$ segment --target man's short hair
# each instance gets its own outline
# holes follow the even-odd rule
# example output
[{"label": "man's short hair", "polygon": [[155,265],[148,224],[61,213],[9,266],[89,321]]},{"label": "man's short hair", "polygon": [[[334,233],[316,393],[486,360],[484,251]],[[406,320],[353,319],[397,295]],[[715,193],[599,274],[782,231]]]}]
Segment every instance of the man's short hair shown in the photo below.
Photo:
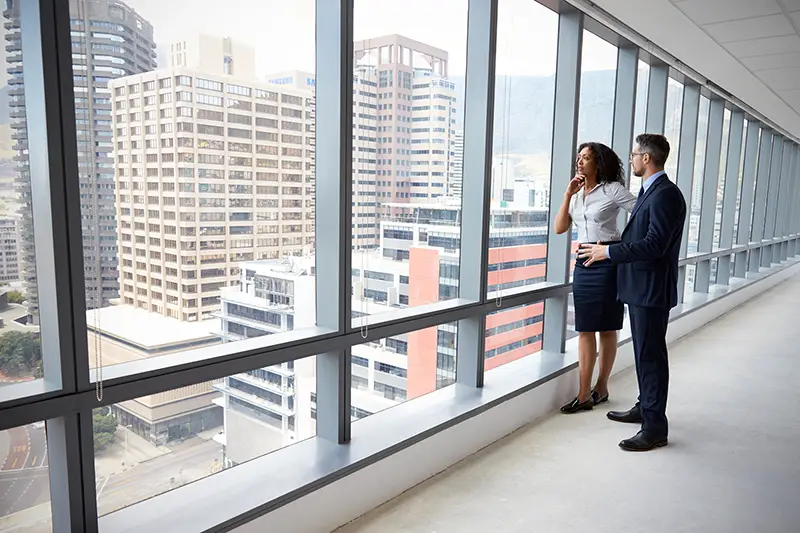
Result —
[{"label": "man's short hair", "polygon": [[669,143],[664,135],[644,133],[636,136],[636,142],[644,152],[650,154],[654,164],[659,167],[664,167],[670,152],[670,147]]}]

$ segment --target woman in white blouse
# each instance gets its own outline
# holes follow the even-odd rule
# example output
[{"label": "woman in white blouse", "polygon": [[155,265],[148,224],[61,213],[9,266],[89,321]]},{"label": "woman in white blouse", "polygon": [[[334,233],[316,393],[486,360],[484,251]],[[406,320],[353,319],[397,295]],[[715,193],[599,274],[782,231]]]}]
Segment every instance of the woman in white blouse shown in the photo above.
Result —
[{"label": "woman in white blouse", "polygon": [[[593,406],[608,400],[608,381],[617,351],[617,333],[623,326],[624,306],[617,298],[617,279],[616,266],[607,261],[597,262],[588,267],[578,258],[575,266],[573,280],[573,293],[575,316],[575,328],[579,333],[579,362],[580,386],[577,396],[560,409],[565,413],[574,413],[584,410],[591,410]],[[625,187],[623,163],[615,152],[605,145],[594,142],[581,144],[577,158],[577,173],[568,186],[556,218],[555,231],[559,234],[567,232],[575,224],[578,242],[611,244],[620,240],[621,232],[618,224],[620,209],[632,212],[637,198]],[[597,332],[600,338],[599,377],[593,390],[591,384],[597,351]]]}]

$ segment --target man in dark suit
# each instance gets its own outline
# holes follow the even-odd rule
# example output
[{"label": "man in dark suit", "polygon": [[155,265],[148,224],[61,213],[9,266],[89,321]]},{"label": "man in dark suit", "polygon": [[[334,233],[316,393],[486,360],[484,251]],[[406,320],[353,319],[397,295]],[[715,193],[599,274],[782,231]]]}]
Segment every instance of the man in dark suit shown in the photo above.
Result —
[{"label": "man in dark suit", "polygon": [[664,174],[664,167],[671,148],[664,135],[642,134],[637,137],[636,146],[630,157],[633,173],[643,179],[637,202],[619,243],[608,246],[587,244],[582,245],[578,255],[586,260],[586,264],[608,258],[618,265],[618,293],[620,300],[628,305],[639,389],[639,401],[628,411],[607,413],[610,419],[618,422],[641,423],[641,430],[633,437],[620,442],[620,448],[630,451],[646,451],[667,445],[668,425],[666,414],[669,374],[666,334],[670,310],[678,304],[678,260],[686,213],[686,204],[680,189]]}]

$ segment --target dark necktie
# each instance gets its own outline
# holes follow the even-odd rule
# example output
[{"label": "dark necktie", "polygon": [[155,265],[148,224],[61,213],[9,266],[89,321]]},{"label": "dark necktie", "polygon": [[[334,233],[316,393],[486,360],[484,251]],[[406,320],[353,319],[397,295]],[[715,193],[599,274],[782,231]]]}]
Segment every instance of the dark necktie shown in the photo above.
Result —
[{"label": "dark necktie", "polygon": [[638,195],[637,200],[634,207],[634,211],[636,209],[641,201],[642,198],[645,191],[644,187],[642,186]]}]

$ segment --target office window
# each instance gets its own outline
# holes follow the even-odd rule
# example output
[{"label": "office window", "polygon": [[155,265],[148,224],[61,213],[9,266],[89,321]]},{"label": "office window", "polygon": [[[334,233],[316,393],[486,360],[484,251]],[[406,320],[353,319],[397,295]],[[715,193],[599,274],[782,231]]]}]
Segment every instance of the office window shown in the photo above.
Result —
[{"label": "office window", "polygon": [[670,155],[665,166],[665,170],[670,179],[675,182],[677,179],[678,156],[680,143],[680,136],[683,95],[684,85],[669,77],[666,107],[665,128],[665,135],[670,145]]},{"label": "office window", "polygon": [[[498,16],[497,89],[494,126],[495,181],[491,198],[488,287],[489,293],[522,287],[542,281],[546,271],[546,245],[548,225],[553,109],[557,45],[558,15],[535,1],[521,6],[508,0],[500,0]],[[597,56],[584,68],[597,70],[586,75],[615,79],[613,73],[601,70],[609,66],[609,44],[597,42]],[[537,77],[517,76],[514,50],[536,48],[537,53],[529,58],[527,68],[537,73]],[[449,248],[455,248],[454,235],[445,235],[438,231],[427,234],[428,246],[442,244]],[[535,113],[527,112],[530,94],[543,104],[535,106]],[[531,160],[520,154],[536,154],[535,171]],[[595,130],[605,128],[605,121],[601,120],[594,125]],[[581,116],[587,114],[586,107],[581,107]],[[457,147],[463,152],[463,143]],[[607,89],[603,84],[598,91]]]},{"label": "office window", "polygon": [[[542,348],[543,321],[544,306],[543,301],[491,313],[486,316],[485,347],[485,370],[488,371],[518,359],[538,353]],[[570,305],[569,313],[573,314],[573,309]],[[490,373],[487,378],[491,377]]]},{"label": "office window", "polygon": [[[179,30],[187,35],[206,33],[207,27],[237,27],[234,40],[255,46],[254,57],[269,61],[286,54],[262,38],[263,28],[241,24],[243,18],[270,19],[292,34],[299,68],[312,71],[309,80],[314,77],[316,29],[314,1],[298,0],[291,17],[255,2],[243,16],[241,6],[222,12],[200,10],[186,19],[187,2],[161,2],[157,20],[151,20],[155,29],[137,27],[136,18],[153,16],[153,8],[141,0],[128,0],[128,6],[137,13],[129,22],[119,22],[137,54],[103,52],[127,61],[127,72],[114,77],[133,76],[156,69],[153,51],[167,49],[184,69],[169,76],[150,76],[136,83],[130,77],[118,99],[126,102],[124,126],[115,124],[117,111],[94,132],[100,142],[119,127],[129,128],[121,142],[146,126],[148,134],[170,138],[151,138],[146,152],[142,146],[125,151],[128,162],[121,165],[132,179],[123,196],[127,198],[125,209],[117,210],[114,188],[116,169],[102,169],[106,157],[118,166],[113,148],[87,146],[79,156],[79,167],[96,168],[98,184],[110,184],[109,192],[96,202],[88,201],[93,187],[83,188],[86,216],[93,216],[92,224],[83,223],[84,241],[99,243],[91,252],[86,245],[87,309],[93,309],[102,327],[117,328],[123,313],[143,311],[150,319],[177,333],[195,321],[210,332],[209,342],[226,343],[239,338],[220,335],[219,316],[230,295],[247,290],[239,273],[246,262],[264,262],[265,256],[256,257],[251,239],[234,236],[252,234],[253,218],[272,217],[279,221],[283,210],[279,193],[270,198],[275,204],[262,207],[267,198],[258,197],[253,190],[253,99],[278,116],[282,107],[294,110],[282,118],[296,122],[301,139],[306,126],[314,127],[314,117],[304,115],[314,107],[313,83],[306,89],[285,87],[291,98],[281,98],[281,92],[249,88],[246,78],[261,86],[256,72],[247,73],[247,57],[237,60],[232,50],[228,80],[200,73],[208,68],[192,63],[191,43],[180,43],[180,51],[176,51],[170,36]],[[183,223],[214,220],[220,223],[223,231],[200,235],[195,225],[162,226],[163,233],[148,235],[144,242],[133,242],[129,255],[116,250],[118,225],[179,219]],[[112,348],[104,345],[99,356],[104,365],[126,363],[134,359],[163,357],[163,365],[172,364],[165,354],[195,350],[199,345],[193,341],[179,342],[169,349],[148,348],[132,339],[137,332],[116,330],[113,337],[126,346],[137,346],[119,358],[110,356]],[[306,275],[295,284],[281,288],[298,292],[297,314],[284,319],[304,328],[315,325],[314,304],[316,278]],[[301,202],[291,215],[299,215],[301,224],[314,224],[314,188],[299,188],[287,199]],[[189,283],[202,265],[216,265],[228,272],[219,286]],[[153,274],[164,262],[176,268],[175,277],[158,292],[162,298],[154,303]],[[300,232],[287,242],[295,247],[295,236],[300,238],[299,246],[284,250],[281,239],[274,248],[278,262],[292,254],[297,261],[308,234]],[[155,110],[139,109],[140,98],[157,98],[160,106],[157,112],[162,120],[142,123],[140,113]],[[128,258],[136,262],[125,271],[132,274],[131,291],[119,290],[120,260]],[[314,182],[313,152],[307,157],[303,153],[294,160]],[[277,129],[258,142],[279,145],[277,116],[259,114]],[[174,254],[165,254],[157,242],[164,242],[164,235],[198,238],[177,240]],[[295,298],[294,293],[258,292],[259,299]],[[301,260],[314,267],[313,246]],[[222,37],[210,36],[213,46],[226,47]],[[277,173],[281,160],[276,153],[272,159]],[[76,3],[72,19],[83,19]],[[204,408],[222,410],[212,403]],[[262,333],[280,334],[273,328]],[[87,129],[96,118],[88,117]],[[93,282],[91,276],[108,279]],[[209,400],[221,394],[209,392]],[[90,319],[88,336],[94,330]]]},{"label": "office window", "polygon": [[[98,495],[98,512],[101,516],[242,464],[289,444],[315,436],[314,412],[316,384],[313,375],[315,356],[273,366],[254,369],[210,382],[199,383],[115,404],[96,412],[96,442],[104,445],[95,448],[96,484],[104,489]],[[285,315],[227,304],[226,318],[222,322],[224,342],[260,337],[281,329],[292,329]],[[197,298],[202,293],[218,293],[224,282],[181,286],[180,293],[195,295],[179,300],[168,291],[164,302],[160,304],[165,313],[175,315],[179,306],[186,315],[171,319],[176,323],[193,323],[205,304],[214,301],[213,297]],[[166,402],[176,409],[177,416],[160,419],[150,416],[151,406]],[[191,467],[174,460],[177,452],[194,457]],[[197,344],[212,345],[221,341],[213,338],[197,339]],[[109,457],[127,457],[124,470]],[[125,450],[125,439],[138,443]],[[104,430],[98,442],[98,429]],[[144,317],[148,312],[137,309]]]},{"label": "office window", "polygon": [[[395,86],[394,75],[389,76],[390,68],[380,61],[381,48],[377,46],[360,56],[353,74],[353,171],[352,244],[352,266],[361,270],[377,271],[379,263],[387,271],[409,276],[408,307],[415,307],[457,297],[458,290],[439,291],[438,267],[441,257],[454,251],[445,247],[421,247],[419,242],[392,243],[381,248],[381,232],[390,229],[381,225],[381,221],[391,222],[380,202],[388,191],[377,183],[376,176],[392,175],[396,172],[412,173],[412,160],[425,179],[413,180],[424,185],[404,188],[404,192],[426,195],[428,206],[419,201],[407,216],[416,222],[407,227],[413,234],[432,222],[442,224],[442,232],[457,239],[460,233],[460,219],[456,210],[446,208],[446,197],[451,184],[457,177],[448,173],[447,169],[461,163],[463,156],[455,151],[456,125],[432,136],[429,144],[439,141],[443,143],[440,153],[411,158],[411,140],[416,137],[411,130],[411,91]],[[442,82],[432,92],[444,109],[430,110],[429,117],[449,123],[459,117],[464,99],[464,84],[456,84],[454,78],[463,76],[467,34],[466,20],[467,0],[459,0],[446,6],[431,3],[426,18],[456,21],[450,30],[451,47],[446,58],[443,54],[415,52],[413,66],[427,71],[417,73],[421,79],[431,76]],[[366,299],[365,310],[370,315],[390,311],[401,304],[398,291],[387,291],[378,280],[366,279],[363,288]],[[370,39],[375,29],[365,22],[367,17],[377,17],[385,11],[385,4],[375,0],[356,0],[356,11],[362,13],[355,19],[354,40]],[[409,19],[397,18],[389,21],[385,29],[389,34],[411,35],[417,26]],[[302,116],[290,107],[281,106],[281,129],[293,128],[300,132],[305,125],[290,119]],[[382,91],[387,97],[379,99],[378,82],[373,74],[364,75],[364,69],[383,71],[387,87],[390,79],[395,92]],[[404,149],[402,158],[377,157],[381,150],[399,147]],[[402,122],[401,130],[391,137],[377,136],[379,127],[399,127]],[[378,104],[388,109],[382,116],[392,115],[396,120],[376,121]],[[281,169],[296,170],[308,168],[283,159]],[[282,95],[283,103],[301,105],[287,95]],[[302,138],[297,134],[294,145],[302,146]],[[282,133],[284,143],[291,133]],[[384,47],[384,57],[390,48]],[[456,262],[459,250],[455,247]],[[293,151],[286,154],[303,154]]]},{"label": "office window", "polygon": [[0,495],[0,525],[10,530],[19,529],[35,533],[52,531],[52,521],[50,500],[49,468],[47,438],[44,421],[39,421],[31,424],[0,431],[2,478],[3,491]]},{"label": "office window", "polygon": [[688,241],[688,253],[690,254],[697,251],[697,247],[699,232],[699,221],[702,202],[703,184],[705,179],[717,180],[718,176],[704,176],[705,166],[706,146],[708,137],[710,102],[708,98],[701,96],[699,107],[698,126],[696,142],[696,148],[694,164],[691,198],[687,198],[687,207],[690,211]]},{"label": "office window", "polygon": [[390,337],[352,347],[352,403],[355,408],[367,410],[372,414],[455,383],[455,365],[457,352],[455,342],[457,325],[448,323],[407,334],[404,339]]},{"label": "office window", "polygon": [[[598,142],[610,147],[612,143],[613,116],[616,75],[617,47],[588,31],[584,31],[581,65],[581,76],[578,131],[578,144],[585,142]],[[619,154],[622,158],[628,154]]]}]

